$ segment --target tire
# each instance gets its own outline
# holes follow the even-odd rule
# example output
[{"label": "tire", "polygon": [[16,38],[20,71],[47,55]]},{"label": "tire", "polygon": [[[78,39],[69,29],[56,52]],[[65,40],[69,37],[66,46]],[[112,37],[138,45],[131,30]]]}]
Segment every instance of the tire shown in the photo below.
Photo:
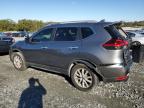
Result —
[{"label": "tire", "polygon": [[71,74],[70,78],[71,77],[72,82],[76,88],[82,91],[87,91],[93,88],[94,85],[98,84],[99,81],[97,76],[86,66],[82,64],[77,64],[79,65],[75,65],[72,69]]},{"label": "tire", "polygon": [[12,61],[15,68],[20,71],[25,71],[27,68],[25,60],[23,56],[20,52],[15,52],[11,54]]},{"label": "tire", "polygon": [[142,44],[138,41],[134,41],[133,43],[132,41],[132,46],[135,46],[140,47],[141,45]]}]

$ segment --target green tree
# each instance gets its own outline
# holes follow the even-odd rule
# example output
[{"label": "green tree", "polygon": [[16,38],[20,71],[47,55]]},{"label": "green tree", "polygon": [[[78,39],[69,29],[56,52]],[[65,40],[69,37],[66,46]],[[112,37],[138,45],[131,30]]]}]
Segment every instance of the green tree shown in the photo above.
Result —
[{"label": "green tree", "polygon": [[[1,19],[0,22],[0,31],[17,31],[15,30],[20,31],[24,30],[28,31],[32,31],[31,32],[35,31],[39,29],[45,25],[57,23],[59,22],[45,22],[45,23],[41,21],[37,20],[23,19],[18,21],[17,23],[10,19]],[[143,27],[144,29],[144,21],[135,21],[133,22],[124,22],[122,26],[123,27]]]},{"label": "green tree", "polygon": [[144,21],[135,21],[133,22],[124,22],[124,25],[122,26],[129,27],[144,27]]},{"label": "green tree", "polygon": [[7,19],[2,19],[4,20],[0,20],[0,31],[11,31],[15,30],[16,26],[16,24],[13,20]]},{"label": "green tree", "polygon": [[19,20],[17,26],[17,30],[22,30],[31,31],[35,31],[42,27],[43,25],[44,27],[44,23],[41,21],[36,20],[32,20],[22,19],[23,20]]}]

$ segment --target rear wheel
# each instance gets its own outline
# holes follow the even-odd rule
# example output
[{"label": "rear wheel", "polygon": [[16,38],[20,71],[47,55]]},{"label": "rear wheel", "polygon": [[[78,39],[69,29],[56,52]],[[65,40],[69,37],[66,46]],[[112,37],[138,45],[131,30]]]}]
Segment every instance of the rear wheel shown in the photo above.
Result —
[{"label": "rear wheel", "polygon": [[82,91],[86,91],[92,89],[92,87],[96,84],[98,84],[99,80],[98,82],[98,77],[86,66],[82,64],[79,64],[77,65],[72,68],[71,75],[71,79],[75,87]]},{"label": "rear wheel", "polygon": [[12,55],[12,60],[14,67],[18,70],[23,71],[27,69],[27,68],[23,55],[19,52],[16,52],[12,53],[11,57]]}]

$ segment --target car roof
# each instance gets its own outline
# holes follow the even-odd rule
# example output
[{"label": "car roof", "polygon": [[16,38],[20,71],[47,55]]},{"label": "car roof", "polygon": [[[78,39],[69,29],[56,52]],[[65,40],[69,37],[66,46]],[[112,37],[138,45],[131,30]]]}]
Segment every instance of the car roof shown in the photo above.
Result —
[{"label": "car roof", "polygon": [[77,27],[88,26],[92,26],[99,25],[104,26],[116,24],[118,22],[103,22],[101,21],[99,22],[91,20],[89,21],[75,21],[63,22],[59,23],[51,24],[46,25],[46,27],[69,27],[67,26],[71,27],[73,26]]}]

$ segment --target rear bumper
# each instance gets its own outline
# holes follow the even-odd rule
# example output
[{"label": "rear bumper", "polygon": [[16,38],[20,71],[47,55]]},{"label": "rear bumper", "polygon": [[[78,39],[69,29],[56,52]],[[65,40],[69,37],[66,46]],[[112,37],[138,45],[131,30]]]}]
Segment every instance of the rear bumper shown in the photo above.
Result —
[{"label": "rear bumper", "polygon": [[127,81],[129,77],[129,73],[131,68],[132,62],[133,61],[129,62],[127,65],[121,64],[116,64],[104,66],[100,66],[99,69],[99,70],[101,73],[101,74],[103,77],[104,82],[110,82],[123,81]]}]

